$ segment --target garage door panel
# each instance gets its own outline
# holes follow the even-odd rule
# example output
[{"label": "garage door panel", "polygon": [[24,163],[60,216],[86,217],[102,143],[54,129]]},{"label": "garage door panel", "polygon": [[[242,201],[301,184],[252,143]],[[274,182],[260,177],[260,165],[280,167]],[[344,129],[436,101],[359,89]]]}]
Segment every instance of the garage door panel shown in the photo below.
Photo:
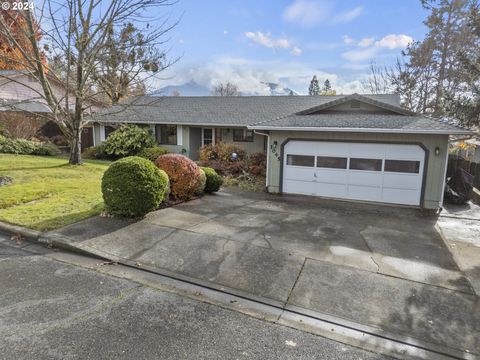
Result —
[{"label": "garage door panel", "polygon": [[381,172],[359,171],[350,171],[349,176],[348,183],[354,185],[370,186],[374,186],[378,187],[382,186],[382,178],[383,176]]},{"label": "garage door panel", "polygon": [[325,143],[316,143],[315,148],[316,146],[316,149],[317,155],[322,156],[333,156],[348,157],[350,151],[348,146],[347,145],[346,147],[344,143],[329,143],[323,142]]},{"label": "garage door panel", "polygon": [[[414,145],[313,141],[290,141],[285,147],[283,186],[283,192],[338,198],[412,205],[420,205],[420,201],[423,181],[425,152],[420,146]],[[301,156],[315,156],[315,168],[311,160],[307,165]],[[287,154],[298,155],[295,159],[291,156],[287,166]]]},{"label": "garage door panel", "polygon": [[424,157],[424,150],[416,145],[398,145],[392,144],[386,146],[385,158],[389,159],[410,160],[422,160]]},{"label": "garage door panel", "polygon": [[383,186],[389,188],[402,189],[409,189],[413,190],[418,189],[421,185],[421,178],[416,174],[393,174],[385,173],[383,182]]},{"label": "garage door panel", "polygon": [[347,184],[348,180],[348,172],[345,170],[339,170],[321,169],[317,169],[317,171],[315,171],[315,179],[317,182],[336,183],[343,184]]},{"label": "garage door panel", "polygon": [[286,144],[285,149],[285,153],[294,153],[311,155],[315,155],[317,151],[316,146],[316,142],[306,141],[293,141]]},{"label": "garage door panel", "polygon": [[313,181],[314,179],[314,168],[293,167],[287,166],[286,166],[284,171],[284,175],[286,179],[293,180],[309,181]]},{"label": "garage door panel", "polygon": [[383,188],[383,192],[382,199],[385,202],[398,204],[413,205],[418,205],[418,194],[417,190],[401,189],[397,189]]},{"label": "garage door panel", "polygon": [[347,187],[347,185],[328,183],[317,182],[316,185],[316,192],[318,196],[333,197],[342,198],[346,198],[348,194]]},{"label": "garage door panel", "polygon": [[350,146],[350,156],[354,157],[375,158],[379,157],[383,159],[385,151],[385,144],[375,144],[361,143],[363,144],[351,143]]},{"label": "garage door panel", "polygon": [[285,180],[284,185],[284,192],[289,193],[295,194],[312,195],[316,195],[316,183],[312,181],[299,181]]},{"label": "garage door panel", "polygon": [[382,197],[382,189],[378,187],[365,186],[349,185],[348,188],[348,198],[357,200],[374,201],[381,201]]}]

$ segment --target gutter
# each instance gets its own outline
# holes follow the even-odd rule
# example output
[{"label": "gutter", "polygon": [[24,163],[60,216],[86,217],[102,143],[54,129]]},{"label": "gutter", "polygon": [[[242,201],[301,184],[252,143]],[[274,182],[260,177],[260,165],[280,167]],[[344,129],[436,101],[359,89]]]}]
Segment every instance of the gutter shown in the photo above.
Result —
[{"label": "gutter", "polygon": [[258,132],[257,130],[253,130],[254,134],[262,135],[267,137],[267,150],[266,169],[266,175],[265,186],[268,193],[269,179],[269,171],[270,151],[270,135],[266,133]]},{"label": "gutter", "polygon": [[472,135],[477,134],[473,131],[467,130],[452,130],[454,131],[444,130],[433,131],[425,130],[414,130],[374,128],[339,128],[331,127],[329,128],[321,127],[273,127],[251,126],[247,126],[248,129],[253,130],[267,130],[290,131],[306,131],[329,132],[345,132],[368,133],[392,133],[411,134],[456,135]]}]

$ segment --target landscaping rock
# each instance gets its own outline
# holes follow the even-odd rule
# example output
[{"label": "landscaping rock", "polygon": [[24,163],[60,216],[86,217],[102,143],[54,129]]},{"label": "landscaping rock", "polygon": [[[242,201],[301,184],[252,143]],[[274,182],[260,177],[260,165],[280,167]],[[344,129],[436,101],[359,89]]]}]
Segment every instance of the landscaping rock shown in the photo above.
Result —
[{"label": "landscaping rock", "polygon": [[7,176],[0,176],[0,186],[8,185],[12,183],[13,181],[13,179],[11,177]]}]

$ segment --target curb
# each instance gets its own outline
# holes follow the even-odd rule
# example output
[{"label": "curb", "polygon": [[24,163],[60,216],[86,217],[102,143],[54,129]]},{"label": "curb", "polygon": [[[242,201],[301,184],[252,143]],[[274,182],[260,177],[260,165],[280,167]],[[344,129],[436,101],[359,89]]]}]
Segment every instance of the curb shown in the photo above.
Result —
[{"label": "curb", "polygon": [[415,338],[402,334],[383,330],[373,326],[357,323],[353,321],[307,309],[243,291],[167,270],[157,268],[126,259],[80,244],[70,243],[58,234],[50,234],[42,237],[39,241],[77,254],[117,263],[133,270],[137,270],[164,278],[169,281],[177,281],[189,286],[200,287],[206,291],[214,293],[228,299],[234,297],[242,301],[252,302],[261,307],[267,307],[271,311],[280,312],[280,316],[276,319],[277,323],[313,333],[334,340],[370,351],[382,353],[394,357],[438,360],[443,359],[459,359],[474,360],[476,355],[446,346]]},{"label": "curb", "polygon": [[29,240],[38,241],[39,241],[39,239],[43,234],[42,232],[34,230],[24,227],[7,223],[3,222],[0,221],[0,231],[1,231],[14,235],[19,235]]}]

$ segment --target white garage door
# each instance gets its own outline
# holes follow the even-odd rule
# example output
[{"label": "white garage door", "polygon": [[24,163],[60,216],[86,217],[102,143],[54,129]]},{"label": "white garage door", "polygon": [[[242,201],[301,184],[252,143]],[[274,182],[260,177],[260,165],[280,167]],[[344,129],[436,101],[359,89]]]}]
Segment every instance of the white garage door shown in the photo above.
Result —
[{"label": "white garage door", "polygon": [[284,146],[283,181],[283,192],[319,196],[410,205],[419,205],[421,194],[425,154],[424,150],[417,145],[333,142],[309,141],[290,141]]}]

